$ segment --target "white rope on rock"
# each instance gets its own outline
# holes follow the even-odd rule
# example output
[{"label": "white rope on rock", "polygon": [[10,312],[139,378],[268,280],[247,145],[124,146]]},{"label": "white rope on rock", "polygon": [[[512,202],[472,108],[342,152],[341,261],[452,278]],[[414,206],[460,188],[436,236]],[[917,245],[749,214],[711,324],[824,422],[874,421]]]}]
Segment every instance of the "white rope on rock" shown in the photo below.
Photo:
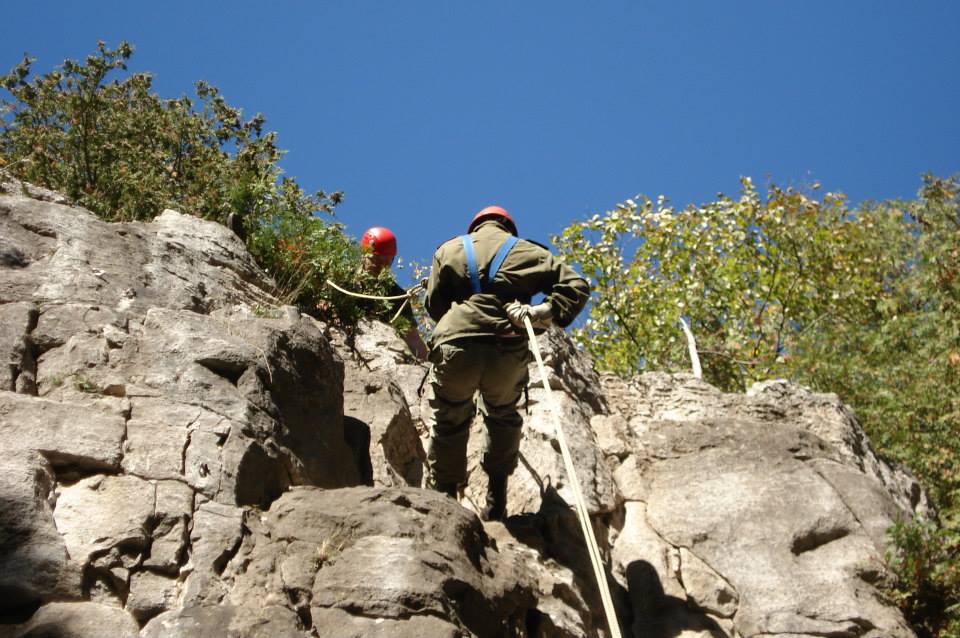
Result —
[{"label": "white rope on rock", "polygon": [[538,343],[529,317],[524,317],[524,322],[540,373],[543,386],[546,391],[551,413],[553,414],[556,433],[567,475],[574,494],[575,506],[587,546],[604,609],[611,638],[621,638],[620,629],[603,567],[603,563],[591,523],[573,461],[561,424],[560,410],[549,382]]},{"label": "white rope on rock", "polygon": [[404,295],[384,296],[370,295],[349,291],[339,286],[329,279],[327,279],[326,284],[344,294],[358,298],[374,300],[380,300],[391,301],[404,299],[408,299],[410,295],[420,289],[421,285],[418,284],[410,289]]},{"label": "white rope on rock", "polygon": [[394,301],[403,299],[404,303],[400,307],[390,321],[391,324],[398,318],[410,302],[411,297],[412,297],[424,288],[424,284],[421,282],[408,289],[404,295],[384,296],[371,295],[353,292],[345,289],[339,286],[329,279],[327,279],[326,284],[342,293],[353,297],[373,300]]},{"label": "white rope on rock", "polygon": [[686,337],[694,376],[697,378],[702,378],[702,371],[694,337],[688,323],[681,316],[679,320]]}]

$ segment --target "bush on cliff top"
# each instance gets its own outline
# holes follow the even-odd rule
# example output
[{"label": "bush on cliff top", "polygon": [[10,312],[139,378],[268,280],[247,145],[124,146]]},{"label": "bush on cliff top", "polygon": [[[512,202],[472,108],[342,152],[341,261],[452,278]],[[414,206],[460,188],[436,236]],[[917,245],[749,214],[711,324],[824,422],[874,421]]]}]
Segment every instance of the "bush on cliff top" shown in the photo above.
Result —
[{"label": "bush on cliff top", "polygon": [[276,133],[264,130],[265,118],[259,114],[245,120],[241,110],[228,105],[217,89],[205,82],[196,82],[195,97],[162,98],[152,91],[151,74],[125,72],[134,48],[125,42],[112,50],[100,41],[97,52],[82,62],[67,60],[51,72],[33,78],[31,72],[32,59],[26,56],[0,82],[8,97],[0,101],[0,166],[20,179],[61,192],[108,221],[150,220],[167,208],[226,224],[231,215],[255,259],[276,281],[281,300],[327,320],[350,326],[370,310],[323,285],[328,277],[346,287],[375,293],[387,290],[389,273],[375,279],[359,271],[359,246],[334,219],[334,209],[343,197],[341,192],[307,194],[293,178],[284,177],[278,163],[284,153],[276,144]]}]

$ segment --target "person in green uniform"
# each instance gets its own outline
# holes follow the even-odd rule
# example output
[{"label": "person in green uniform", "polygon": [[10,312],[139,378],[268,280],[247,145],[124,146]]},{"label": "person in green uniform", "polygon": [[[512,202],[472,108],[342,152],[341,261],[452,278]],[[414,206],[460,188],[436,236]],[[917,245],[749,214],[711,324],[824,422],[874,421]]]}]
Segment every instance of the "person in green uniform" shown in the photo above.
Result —
[{"label": "person in green uniform", "polygon": [[[384,227],[371,227],[365,231],[361,239],[361,266],[363,270],[374,276],[391,267],[397,253],[397,242],[395,234],[389,229]],[[406,320],[409,327],[403,335],[405,342],[415,356],[421,360],[426,359],[428,352],[417,328],[417,322],[410,303],[404,303],[404,300],[395,300],[389,306],[388,312],[379,314],[376,318],[389,322],[397,312]],[[391,279],[387,295],[394,296],[406,295],[408,293],[396,283],[395,279]]]},{"label": "person in green uniform", "polygon": [[[527,240],[518,240],[516,224],[508,212],[499,206],[490,206],[477,213],[469,225],[467,234],[447,241],[435,251],[425,297],[425,309],[437,323],[433,334],[429,359],[433,365],[429,378],[429,400],[432,410],[427,461],[432,487],[453,496],[466,478],[466,452],[470,425],[477,409],[473,396],[479,391],[479,407],[488,433],[481,465],[490,479],[483,516],[488,520],[502,520],[506,512],[507,479],[517,466],[523,419],[517,407],[528,378],[529,349],[523,321],[527,316],[539,330],[555,324],[566,328],[584,307],[590,295],[589,283],[540,244]],[[546,295],[542,302],[531,306],[531,299],[538,294]]]}]

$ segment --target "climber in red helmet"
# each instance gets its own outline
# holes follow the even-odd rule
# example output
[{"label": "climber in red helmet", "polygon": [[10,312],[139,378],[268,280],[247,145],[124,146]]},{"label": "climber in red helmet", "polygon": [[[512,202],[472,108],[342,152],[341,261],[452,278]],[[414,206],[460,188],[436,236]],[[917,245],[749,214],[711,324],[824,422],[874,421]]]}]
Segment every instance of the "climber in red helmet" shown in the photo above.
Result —
[{"label": "climber in red helmet", "polygon": [[[388,228],[378,226],[367,229],[362,236],[360,244],[361,248],[361,266],[363,270],[372,275],[377,276],[384,270],[389,270],[397,254],[397,242],[395,234]],[[400,316],[406,319],[410,327],[404,335],[404,339],[413,354],[419,359],[424,360],[427,355],[427,349],[419,333],[415,316],[409,302],[405,304],[403,300],[392,302],[390,309],[389,316],[383,315],[378,317],[388,322],[397,312],[403,306]],[[402,295],[406,293],[392,278],[387,295],[392,296]]]},{"label": "climber in red helmet", "polygon": [[[544,328],[555,323],[565,328],[585,306],[590,293],[589,284],[542,245],[517,238],[517,226],[509,212],[498,206],[488,206],[476,214],[470,223],[467,234],[447,241],[435,251],[425,299],[426,310],[437,323],[432,338],[429,398],[432,411],[427,461],[431,486],[454,497],[466,477],[466,454],[469,429],[477,410],[473,396],[479,390],[480,406],[488,436],[481,464],[488,477],[488,491],[482,516],[488,520],[502,520],[506,515],[507,479],[517,466],[523,420],[516,407],[527,380],[527,367],[531,357],[524,331],[524,317],[529,317],[535,328]],[[532,296],[541,293],[547,296],[542,302],[531,306]]]},{"label": "climber in red helmet", "polygon": [[389,229],[384,227],[371,227],[365,231],[361,239],[362,266],[364,270],[377,276],[383,269],[390,267],[397,253],[397,242],[395,234]]}]

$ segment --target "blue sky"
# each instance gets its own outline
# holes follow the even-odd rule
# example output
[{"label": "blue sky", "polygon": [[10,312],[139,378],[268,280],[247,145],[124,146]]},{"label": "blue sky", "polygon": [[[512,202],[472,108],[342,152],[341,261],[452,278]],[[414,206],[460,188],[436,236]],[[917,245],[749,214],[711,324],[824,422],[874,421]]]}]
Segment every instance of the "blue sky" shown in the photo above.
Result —
[{"label": "blue sky", "polygon": [[168,98],[191,92],[194,80],[207,80],[247,114],[262,112],[288,153],[282,167],[308,189],[345,190],[338,217],[356,237],[369,225],[387,225],[398,233],[401,257],[427,262],[435,245],[463,231],[474,211],[495,202],[514,213],[523,235],[545,242],[572,220],[608,209],[634,194],[665,195],[676,205],[712,200],[718,192],[736,193],[739,175],[751,175],[757,185],[822,183],[825,189],[846,192],[854,201],[915,196],[922,172],[960,173],[960,3],[871,1],[649,2],[618,0],[590,2],[341,1],[333,2],[55,2],[35,0],[5,5],[0,24],[0,69],[10,69],[25,51],[38,58],[35,69],[44,73],[67,57],[83,58],[101,38],[112,46],[125,38],[137,47],[130,68],[155,73],[157,92]]}]

